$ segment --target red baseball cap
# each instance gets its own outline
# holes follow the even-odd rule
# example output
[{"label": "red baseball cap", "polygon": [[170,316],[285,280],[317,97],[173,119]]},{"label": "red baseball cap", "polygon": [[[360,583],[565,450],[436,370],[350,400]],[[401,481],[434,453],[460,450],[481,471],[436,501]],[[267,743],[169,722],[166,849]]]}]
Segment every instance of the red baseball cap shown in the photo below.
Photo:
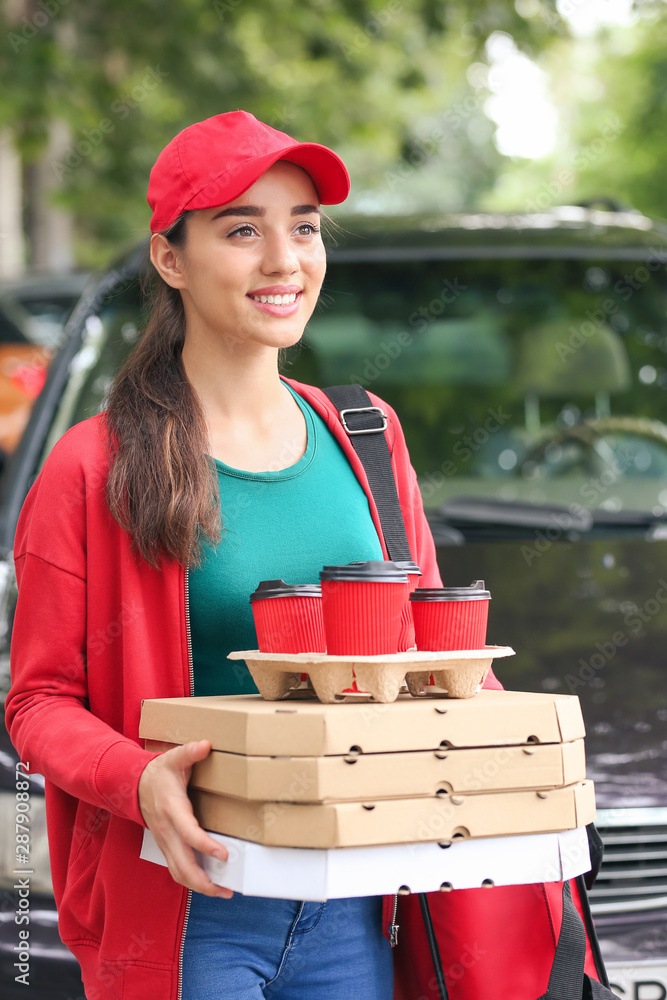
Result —
[{"label": "red baseball cap", "polygon": [[252,114],[239,110],[218,115],[189,126],[176,135],[160,153],[150,173],[147,199],[153,213],[149,229],[154,233],[167,229],[185,210],[204,209],[226,204],[238,197],[278,160],[286,160],[304,168],[312,178],[321,204],[337,204],[345,200],[349,192],[350,184],[348,172],[342,160],[326,146],[315,143],[303,143],[257,120]]}]

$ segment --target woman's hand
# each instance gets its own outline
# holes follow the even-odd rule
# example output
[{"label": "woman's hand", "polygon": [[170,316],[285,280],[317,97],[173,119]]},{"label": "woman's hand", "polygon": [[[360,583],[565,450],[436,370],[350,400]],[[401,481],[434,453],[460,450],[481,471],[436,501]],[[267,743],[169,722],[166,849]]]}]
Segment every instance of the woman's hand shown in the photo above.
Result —
[{"label": "woman's hand", "polygon": [[214,884],[196,861],[193,849],[221,860],[227,860],[228,853],[225,847],[211,838],[197,822],[187,792],[187,786],[194,763],[205,758],[211,750],[211,743],[205,739],[175,747],[150,761],[141,774],[138,787],[139,806],[146,823],[166,859],[170,873],[175,881],[195,891],[211,896],[231,898],[233,891]]}]

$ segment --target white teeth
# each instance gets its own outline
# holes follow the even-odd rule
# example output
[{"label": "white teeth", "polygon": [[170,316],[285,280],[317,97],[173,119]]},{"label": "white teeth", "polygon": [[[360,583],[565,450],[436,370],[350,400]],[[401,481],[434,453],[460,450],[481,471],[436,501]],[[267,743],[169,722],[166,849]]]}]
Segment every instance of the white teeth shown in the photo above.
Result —
[{"label": "white teeth", "polygon": [[252,296],[255,301],[263,303],[275,304],[280,305],[291,304],[295,302],[297,297],[297,293],[287,293],[283,295],[270,295]]}]

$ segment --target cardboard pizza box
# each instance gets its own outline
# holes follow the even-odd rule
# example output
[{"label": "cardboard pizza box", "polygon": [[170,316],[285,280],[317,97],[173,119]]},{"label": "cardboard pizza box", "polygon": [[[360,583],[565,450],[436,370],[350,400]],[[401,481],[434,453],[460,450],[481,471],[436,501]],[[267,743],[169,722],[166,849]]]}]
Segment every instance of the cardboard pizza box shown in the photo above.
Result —
[{"label": "cardboard pizza box", "polygon": [[592,781],[584,781],[560,788],[538,791],[516,791],[450,795],[444,793],[429,797],[312,804],[285,802],[258,802],[225,796],[193,788],[189,792],[197,821],[206,829],[270,846],[327,848],[427,841],[450,842],[458,838],[501,836],[562,831],[587,825],[595,819],[595,801]]},{"label": "cardboard pizza box", "polygon": [[457,747],[491,747],[526,744],[572,742],[586,735],[578,697],[574,695],[484,690],[471,699],[417,698],[402,694],[394,703],[324,704],[318,701],[270,702],[258,695],[216,696],[143,700],[139,734],[143,738],[179,744],[201,739],[211,740],[212,749],[250,756],[315,756],[410,751]]},{"label": "cardboard pizza box", "polygon": [[[193,766],[190,786],[243,799],[317,803],[326,801],[431,796],[439,792],[477,792],[517,789],[541,789],[572,784],[586,779],[584,741],[580,739],[565,744],[535,744],[513,747],[499,747],[383,753],[335,755],[320,757],[258,757],[212,750],[208,757]],[[152,751],[169,749],[177,745],[148,739],[145,747]]]}]

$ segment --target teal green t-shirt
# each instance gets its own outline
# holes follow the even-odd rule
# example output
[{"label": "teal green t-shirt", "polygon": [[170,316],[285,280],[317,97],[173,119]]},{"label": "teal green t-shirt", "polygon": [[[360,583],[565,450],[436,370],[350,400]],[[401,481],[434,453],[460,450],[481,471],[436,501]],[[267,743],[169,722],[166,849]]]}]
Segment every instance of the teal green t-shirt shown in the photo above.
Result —
[{"label": "teal green t-shirt", "polygon": [[384,558],[365,492],[356,477],[345,454],[323,420],[303,398],[287,386],[303,412],[307,427],[307,448],[297,463],[280,471],[250,472],[234,469],[216,460],[223,530],[218,548],[205,547],[201,567],[189,570],[189,594],[195,695],[238,694],[258,691],[244,662],[226,660],[229,651],[258,648],[249,596],[261,580],[282,578],[286,583],[319,583],[319,571],[323,566]]}]

